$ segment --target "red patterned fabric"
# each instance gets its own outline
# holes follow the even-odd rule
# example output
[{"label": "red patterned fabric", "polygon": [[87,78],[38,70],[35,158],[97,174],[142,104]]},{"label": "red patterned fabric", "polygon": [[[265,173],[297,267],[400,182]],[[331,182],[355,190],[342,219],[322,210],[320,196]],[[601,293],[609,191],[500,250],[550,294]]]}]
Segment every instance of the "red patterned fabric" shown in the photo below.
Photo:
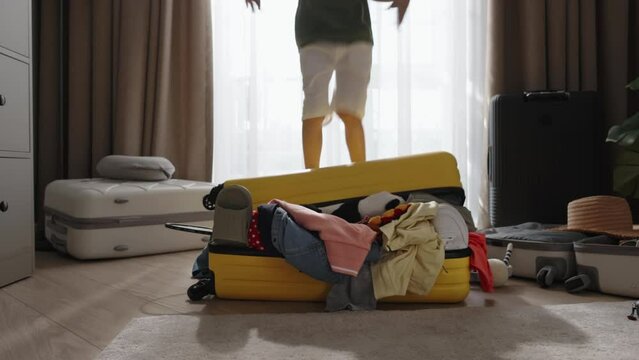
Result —
[{"label": "red patterned fabric", "polygon": [[378,233],[380,233],[380,227],[389,223],[394,220],[398,219],[407,212],[410,206],[410,203],[405,203],[399,205],[393,209],[387,210],[381,215],[375,216],[368,219],[363,219],[365,224]]},{"label": "red patterned fabric", "polygon": [[486,238],[484,234],[473,232],[469,232],[469,246],[472,252],[470,259],[470,270],[477,270],[480,280],[480,285],[483,291],[487,292],[491,292],[494,290],[493,283],[493,275],[488,264]]},{"label": "red patterned fabric", "polygon": [[258,228],[258,211],[253,209],[251,222],[249,226],[248,235],[248,246],[251,248],[262,251],[266,251],[261,241],[261,236],[260,232]]}]

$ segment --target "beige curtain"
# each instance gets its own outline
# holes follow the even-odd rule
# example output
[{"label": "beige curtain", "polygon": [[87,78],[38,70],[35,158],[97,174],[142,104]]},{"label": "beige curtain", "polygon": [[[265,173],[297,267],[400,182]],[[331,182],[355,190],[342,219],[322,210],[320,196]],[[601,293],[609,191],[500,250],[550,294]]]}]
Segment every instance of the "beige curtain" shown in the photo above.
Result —
[{"label": "beige curtain", "polygon": [[629,112],[629,94],[624,86],[639,73],[639,45],[638,41],[639,19],[639,0],[489,0],[489,51],[488,88],[491,95],[508,91],[553,89],[582,90],[598,90],[602,100],[606,127],[621,122]]},{"label": "beige curtain", "polygon": [[[572,91],[589,90],[598,91],[604,119],[602,134],[613,124],[617,124],[639,109],[639,98],[625,89],[625,85],[639,75],[639,0],[488,0],[488,60],[487,79],[488,95],[526,90],[556,90],[563,89]],[[606,154],[602,172],[602,182],[606,190],[611,191],[611,169],[610,154]]]},{"label": "beige curtain", "polygon": [[212,162],[212,42],[210,0],[45,0],[40,3],[39,59],[40,73],[38,78],[39,110],[37,121],[37,210],[42,207],[44,188],[52,180],[63,178],[96,177],[95,165],[104,155],[115,154],[165,156],[177,167],[174,177],[210,181]]}]

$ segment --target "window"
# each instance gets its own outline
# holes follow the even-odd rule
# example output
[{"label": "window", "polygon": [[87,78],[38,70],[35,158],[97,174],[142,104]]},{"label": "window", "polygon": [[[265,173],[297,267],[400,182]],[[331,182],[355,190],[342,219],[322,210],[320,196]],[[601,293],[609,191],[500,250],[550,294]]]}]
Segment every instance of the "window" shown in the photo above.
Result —
[{"label": "window", "polygon": [[[373,65],[364,125],[366,134],[367,156],[369,160],[434,151],[448,151],[456,156],[468,201],[467,205],[475,214],[479,208],[481,181],[485,166],[484,88],[485,42],[485,1],[475,0],[412,0],[404,24],[397,30],[395,10],[387,10],[388,4],[370,2],[374,36]],[[214,25],[214,97],[214,153],[213,176],[215,183],[239,177],[270,175],[303,170],[301,135],[301,109],[303,97],[298,52],[295,42],[294,23],[297,0],[263,0],[262,11],[253,13],[239,0],[214,0],[212,16]],[[337,120],[325,127],[321,166],[327,166],[349,163],[342,123]]]}]

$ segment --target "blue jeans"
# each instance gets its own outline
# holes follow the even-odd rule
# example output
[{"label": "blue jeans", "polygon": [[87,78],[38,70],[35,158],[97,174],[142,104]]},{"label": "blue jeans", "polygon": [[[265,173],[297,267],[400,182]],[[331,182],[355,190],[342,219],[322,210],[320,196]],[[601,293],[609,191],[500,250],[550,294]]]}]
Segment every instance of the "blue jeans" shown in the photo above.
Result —
[{"label": "blue jeans", "polygon": [[[318,280],[334,284],[346,281],[350,276],[338,273],[331,270],[323,241],[313,233],[300,226],[291,219],[286,211],[281,208],[277,208],[274,215],[272,224],[271,235],[273,246],[285,257],[286,261],[304,273]],[[366,261],[377,261],[380,256],[380,247],[375,241],[368,255]]]}]

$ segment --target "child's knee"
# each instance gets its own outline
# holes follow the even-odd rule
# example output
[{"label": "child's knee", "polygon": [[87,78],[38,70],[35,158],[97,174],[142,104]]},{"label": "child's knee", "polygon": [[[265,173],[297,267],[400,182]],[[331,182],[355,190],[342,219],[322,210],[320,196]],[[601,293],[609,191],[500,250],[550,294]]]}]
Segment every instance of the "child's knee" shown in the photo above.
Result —
[{"label": "child's knee", "polygon": [[362,120],[360,117],[346,113],[342,112],[338,112],[338,115],[345,125],[345,126],[350,127],[361,126],[362,124]]},{"label": "child's knee", "polygon": [[317,135],[321,136],[321,134],[323,126],[323,122],[324,118],[323,117],[319,117],[317,118],[312,118],[303,120],[303,124],[302,128],[303,132],[306,136],[317,136]]},{"label": "child's knee", "polygon": [[303,127],[310,128],[314,128],[318,127],[321,128],[323,124],[324,118],[325,117],[317,117],[313,118],[303,119]]}]

